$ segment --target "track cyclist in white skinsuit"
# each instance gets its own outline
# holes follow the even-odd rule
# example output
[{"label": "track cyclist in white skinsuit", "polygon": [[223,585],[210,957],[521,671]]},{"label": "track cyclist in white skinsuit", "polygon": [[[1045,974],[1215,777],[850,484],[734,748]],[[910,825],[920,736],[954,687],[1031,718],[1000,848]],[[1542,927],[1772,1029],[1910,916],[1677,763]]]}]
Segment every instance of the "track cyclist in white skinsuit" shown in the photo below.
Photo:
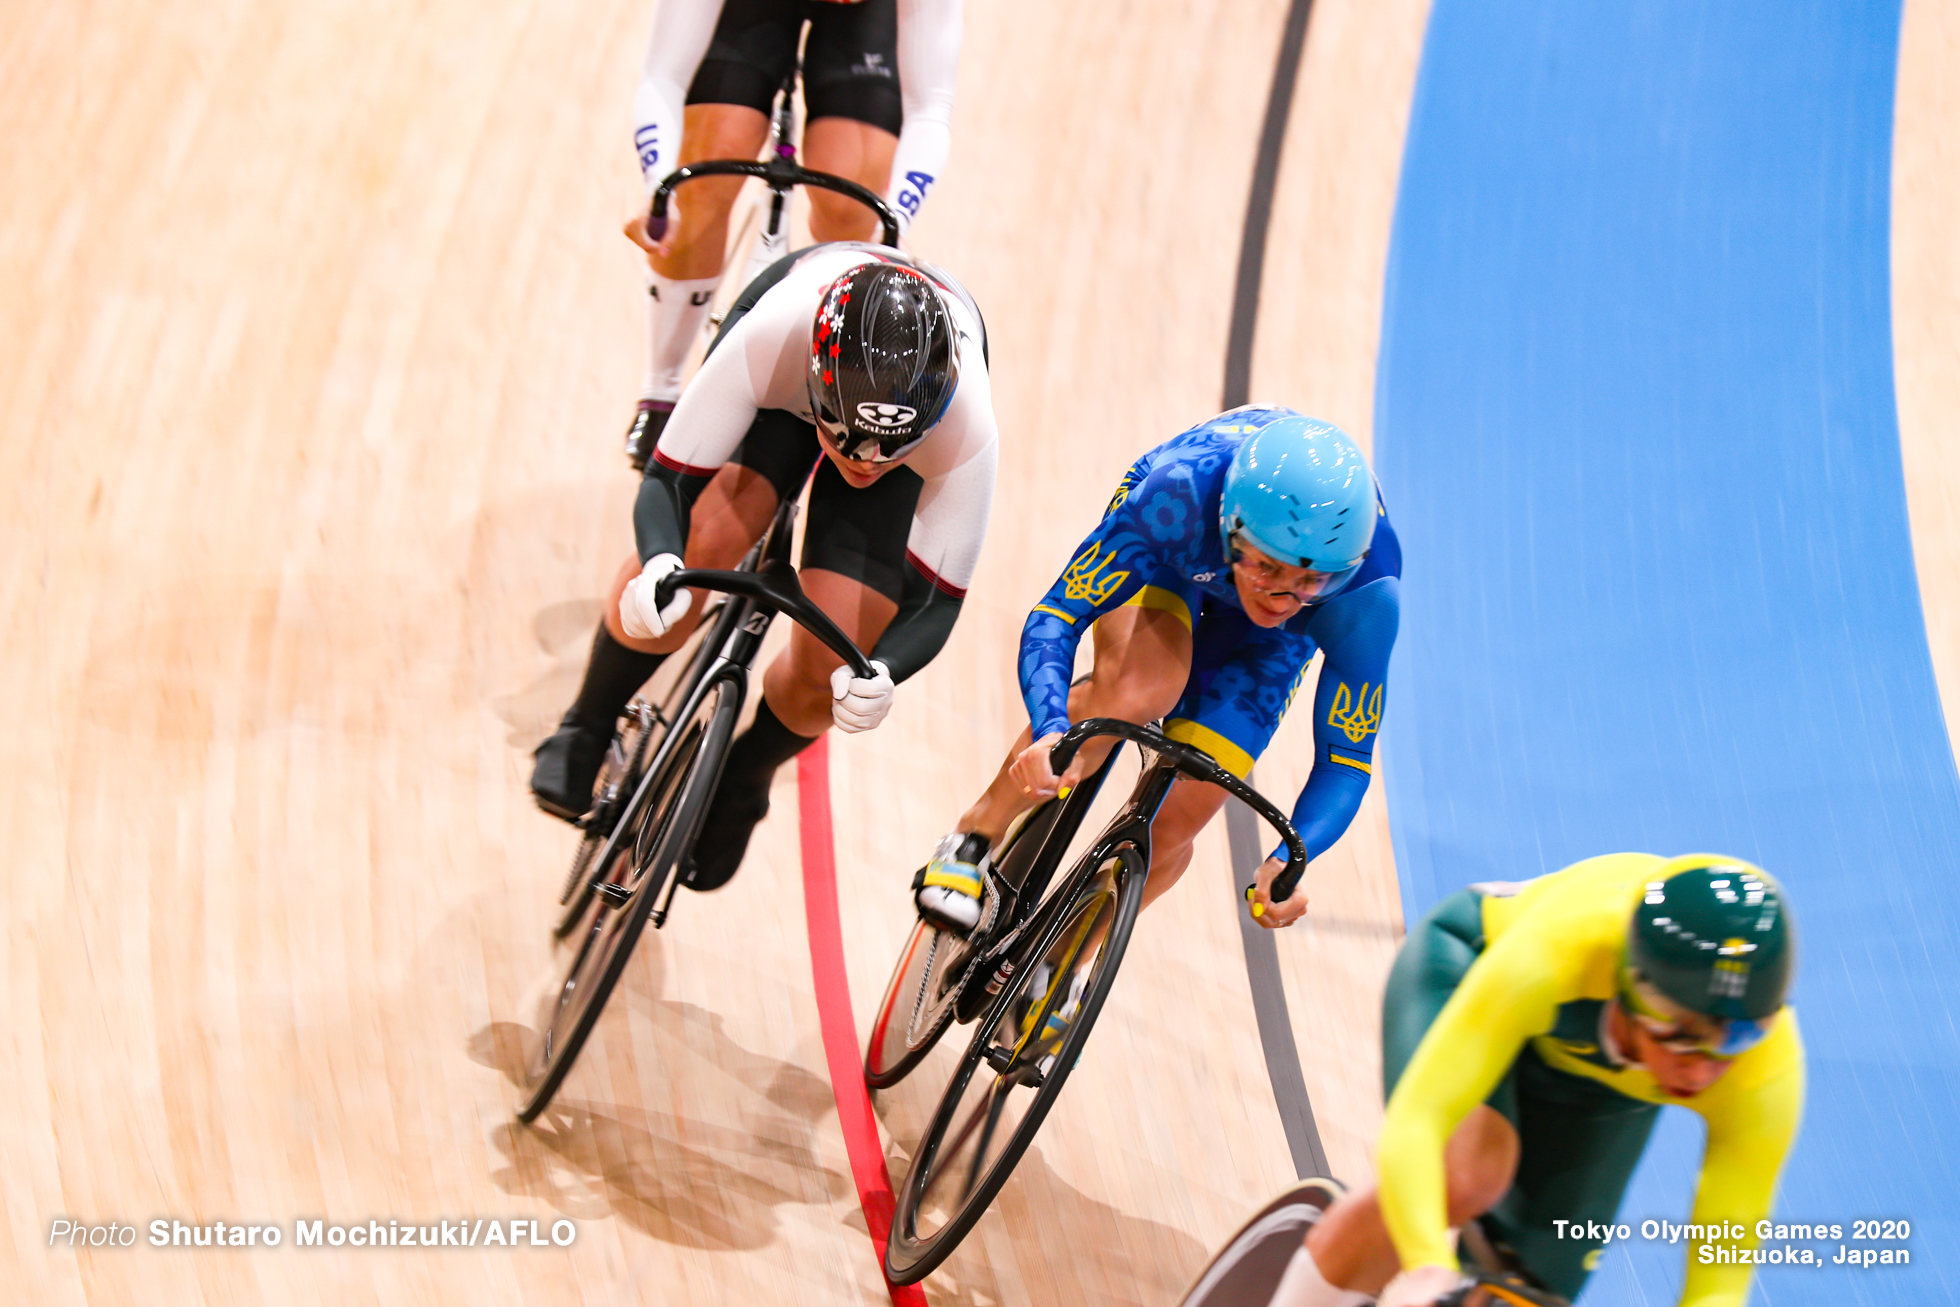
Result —
[{"label": "track cyclist in white skinsuit", "polygon": [[948,274],[881,246],[848,242],[812,246],[780,260],[745,287],[654,450],[634,511],[637,549],[617,575],[577,699],[554,735],[539,747],[531,784],[541,808],[576,822],[588,808],[605,748],[630,697],[700,622],[700,594],[686,590],[660,605],[656,584],[678,567],[732,568],[766,529],[780,502],[812,482],[800,567],[804,590],[872,660],[878,675],[855,679],[837,656],[800,626],[766,672],[754,722],[733,744],[684,883],[697,890],[717,888],[736,872],[753,827],[766,812],[773,772],[834,723],[847,731],[871,730],[888,712],[896,685],[931,661],[951,633],[983,543],[996,475],[996,431],[980,311]]},{"label": "track cyclist in white skinsuit", "polygon": [[[814,170],[842,176],[884,196],[907,228],[946,164],[961,35],[962,0],[661,0],[634,105],[634,139],[649,199],[662,178],[684,164],[719,158],[755,159],[767,141],[772,97],[795,61],[803,26],[810,25],[803,56],[804,98],[808,113],[800,162]],[[723,268],[729,214],[743,178],[710,177],[688,183],[674,194],[672,224],[662,242],[648,239],[644,205],[624,229],[649,254],[649,359],[642,395],[627,437],[628,457],[642,468],[681,392],[681,368],[711,309]],[[818,242],[874,239],[876,215],[847,197],[811,188],[810,228]]]}]

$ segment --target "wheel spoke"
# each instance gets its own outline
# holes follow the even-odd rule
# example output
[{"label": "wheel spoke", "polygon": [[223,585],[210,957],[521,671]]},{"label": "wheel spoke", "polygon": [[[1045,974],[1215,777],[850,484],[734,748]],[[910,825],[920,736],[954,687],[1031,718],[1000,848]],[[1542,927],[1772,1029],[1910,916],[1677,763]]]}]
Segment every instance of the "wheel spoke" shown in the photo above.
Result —
[{"label": "wheel spoke", "polygon": [[1012,1084],[1007,1076],[998,1076],[989,1088],[982,1131],[974,1150],[972,1165],[969,1169],[967,1182],[961,1194],[962,1205],[970,1201],[986,1170],[988,1148],[999,1125]]}]

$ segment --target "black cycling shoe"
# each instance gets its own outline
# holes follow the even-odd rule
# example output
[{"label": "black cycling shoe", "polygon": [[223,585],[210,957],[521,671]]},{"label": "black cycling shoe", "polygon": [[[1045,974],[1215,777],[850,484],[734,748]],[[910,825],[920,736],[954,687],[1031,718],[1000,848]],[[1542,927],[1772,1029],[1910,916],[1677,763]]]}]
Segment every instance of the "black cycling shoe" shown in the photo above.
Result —
[{"label": "black cycling shoe", "polygon": [[682,872],[682,883],[695,891],[712,891],[725,885],[739,869],[753,830],[769,811],[769,782],[766,777],[758,784],[725,776],[708,808],[692,855]]},{"label": "black cycling shoe", "polygon": [[670,401],[640,400],[626,437],[625,451],[631,465],[637,470],[644,471],[674,406]]},{"label": "black cycling shoe", "polygon": [[593,791],[610,742],[610,733],[597,731],[568,714],[557,730],[534,750],[535,765],[529,785],[540,809],[569,822],[578,823],[592,806]]}]

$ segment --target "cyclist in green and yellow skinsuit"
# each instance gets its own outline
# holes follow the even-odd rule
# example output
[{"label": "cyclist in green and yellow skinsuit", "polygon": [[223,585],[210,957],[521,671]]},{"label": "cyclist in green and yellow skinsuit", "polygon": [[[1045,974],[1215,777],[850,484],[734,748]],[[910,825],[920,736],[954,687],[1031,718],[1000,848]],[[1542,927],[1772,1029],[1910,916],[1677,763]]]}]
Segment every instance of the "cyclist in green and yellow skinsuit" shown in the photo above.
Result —
[{"label": "cyclist in green and yellow skinsuit", "polygon": [[1662,1104],[1683,1105],[1705,1118],[1708,1139],[1690,1225],[1721,1225],[1741,1237],[1688,1241],[1683,1307],[1741,1307],[1753,1267],[1737,1250],[1750,1248],[1796,1130],[1804,1089],[1803,1051],[1795,1013],[1784,1005],[1797,947],[1783,892],[1765,872],[1737,859],[1704,853],[1671,859],[1627,852],[1594,858],[1524,883],[1476,885],[1444,900],[1410,933],[1391,972],[1384,999],[1384,1078],[1390,1096],[1378,1148],[1379,1183],[1330,1206],[1287,1272],[1273,1307],[1357,1307],[1379,1293],[1380,1307],[1427,1305],[1461,1282],[1450,1230],[1474,1219],[1491,1243],[1552,1292],[1575,1297],[1594,1264]]}]

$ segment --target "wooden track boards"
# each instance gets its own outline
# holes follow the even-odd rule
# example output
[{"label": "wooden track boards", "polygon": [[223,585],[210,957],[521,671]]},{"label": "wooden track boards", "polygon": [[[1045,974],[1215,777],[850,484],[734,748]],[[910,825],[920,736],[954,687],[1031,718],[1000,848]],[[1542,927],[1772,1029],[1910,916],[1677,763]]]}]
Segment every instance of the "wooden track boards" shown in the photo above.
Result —
[{"label": "wooden track boards", "polygon": [[[790,771],[741,877],[647,941],[589,1057],[538,1130],[510,1120],[524,1004],[549,972],[543,924],[571,842],[524,794],[529,750],[570,697],[606,579],[628,545],[632,483],[616,448],[639,374],[642,324],[633,253],[616,232],[637,198],[625,112],[651,11],[645,4],[397,6],[342,0],[317,6],[15,6],[0,13],[0,176],[10,201],[0,221],[0,591],[5,597],[7,1003],[4,1262],[31,1302],[879,1303],[884,1297],[837,1133],[810,994]],[[967,281],[988,314],[1003,435],[1002,486],[988,548],[956,640],[874,735],[835,742],[832,758],[844,926],[861,1029],[909,919],[904,880],[994,766],[1021,718],[1011,653],[1022,619],[1136,453],[1215,409],[1247,181],[1284,4],[1063,6],[970,4],[953,159],[914,244]],[[1220,829],[1182,886],[1141,924],[1121,984],[1052,1124],[977,1233],[925,1288],[934,1303],[1170,1303],[1256,1202],[1291,1178],[1248,1008]],[[1283,159],[1252,392],[1326,415],[1368,440],[1387,227],[1425,10],[1421,0],[1318,0]],[[1895,200],[1902,425],[1937,665],[1953,662],[1940,431],[1951,426],[1954,325],[1952,120],[1935,69],[1953,66],[1954,6],[1909,3]],[[1379,785],[1352,833],[1314,872],[1315,914],[1280,945],[1307,1080],[1336,1173],[1363,1180],[1379,1108],[1374,1004],[1401,922]],[[407,1221],[559,1216],[580,1222],[571,1251],[48,1249],[52,1219],[144,1221]],[[1260,767],[1263,789],[1290,800],[1309,754],[1296,718]],[[879,1103],[902,1143],[931,1104],[931,1067]]]}]

